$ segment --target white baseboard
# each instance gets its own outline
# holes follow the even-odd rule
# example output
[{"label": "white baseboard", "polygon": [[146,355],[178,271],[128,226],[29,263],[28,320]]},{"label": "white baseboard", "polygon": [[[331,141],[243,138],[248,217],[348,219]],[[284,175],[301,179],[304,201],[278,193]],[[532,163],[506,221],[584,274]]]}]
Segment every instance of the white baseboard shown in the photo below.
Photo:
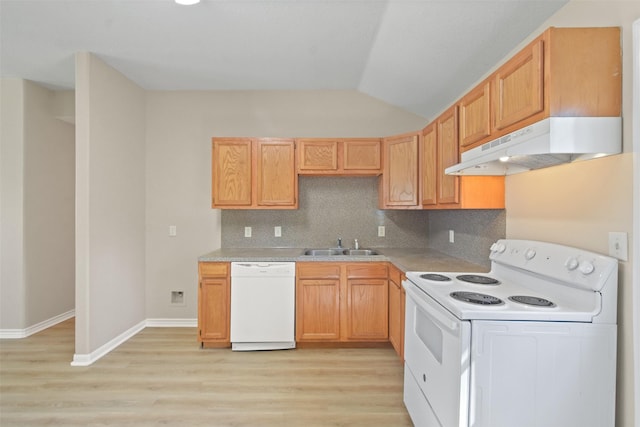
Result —
[{"label": "white baseboard", "polygon": [[197,319],[193,319],[185,318],[181,319],[163,318],[152,318],[146,320],[146,327],[197,327]]},{"label": "white baseboard", "polygon": [[0,329],[0,339],[18,339],[25,338],[71,318],[75,316],[75,309],[56,316],[24,329]]},{"label": "white baseboard", "polygon": [[146,324],[146,321],[141,321],[140,323],[127,330],[89,354],[74,354],[73,361],[71,362],[71,366],[89,366],[122,344],[145,328]]},{"label": "white baseboard", "polygon": [[[143,321],[124,332],[89,354],[75,354],[71,363],[72,366],[88,366],[98,360],[141,331],[146,327],[197,327],[197,319],[185,318],[181,319],[161,318],[151,318]],[[62,322],[75,316],[75,310],[71,310],[67,312],[24,329],[0,329],[0,339],[19,339],[27,337]]]}]

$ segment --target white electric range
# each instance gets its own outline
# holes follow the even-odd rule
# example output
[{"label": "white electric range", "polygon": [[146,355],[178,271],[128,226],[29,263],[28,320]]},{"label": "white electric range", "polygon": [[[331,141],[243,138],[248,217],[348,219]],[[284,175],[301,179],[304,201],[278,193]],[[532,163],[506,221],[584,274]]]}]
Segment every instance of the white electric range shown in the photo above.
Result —
[{"label": "white electric range", "polygon": [[578,249],[549,243],[524,240],[498,240],[490,249],[491,269],[489,273],[426,272],[406,272],[407,280],[402,283],[407,293],[405,335],[405,381],[404,400],[415,426],[472,427],[560,427],[613,426],[615,418],[617,279],[618,264],[616,259]]}]

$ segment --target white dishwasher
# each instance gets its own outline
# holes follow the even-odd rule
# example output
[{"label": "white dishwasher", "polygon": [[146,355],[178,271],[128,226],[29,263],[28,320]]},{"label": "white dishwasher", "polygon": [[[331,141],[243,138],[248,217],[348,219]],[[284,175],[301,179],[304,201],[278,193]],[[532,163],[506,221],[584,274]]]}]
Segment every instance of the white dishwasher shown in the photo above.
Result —
[{"label": "white dishwasher", "polygon": [[231,262],[231,336],[232,350],[241,351],[288,349],[295,348],[295,262]]}]

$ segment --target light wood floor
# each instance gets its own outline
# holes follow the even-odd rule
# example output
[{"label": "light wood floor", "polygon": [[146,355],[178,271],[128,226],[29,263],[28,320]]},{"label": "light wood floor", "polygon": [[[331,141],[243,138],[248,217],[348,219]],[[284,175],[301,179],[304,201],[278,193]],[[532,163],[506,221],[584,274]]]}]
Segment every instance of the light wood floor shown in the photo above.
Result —
[{"label": "light wood floor", "polygon": [[302,349],[266,352],[233,352],[228,349],[200,349],[195,336],[195,328],[147,328],[137,335],[89,367],[70,367],[74,351],[74,324],[72,319],[25,339],[0,341],[0,426],[147,426],[151,425],[192,426],[412,426],[411,421],[402,403],[402,366],[391,348],[373,349]]}]

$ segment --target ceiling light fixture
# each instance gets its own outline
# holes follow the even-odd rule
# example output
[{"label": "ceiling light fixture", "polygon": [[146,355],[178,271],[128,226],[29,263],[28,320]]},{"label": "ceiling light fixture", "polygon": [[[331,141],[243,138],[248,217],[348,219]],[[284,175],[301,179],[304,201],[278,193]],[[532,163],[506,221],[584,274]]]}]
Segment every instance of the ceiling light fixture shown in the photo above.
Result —
[{"label": "ceiling light fixture", "polygon": [[174,0],[175,2],[176,3],[180,5],[192,5],[196,4],[200,2],[200,0]]}]

